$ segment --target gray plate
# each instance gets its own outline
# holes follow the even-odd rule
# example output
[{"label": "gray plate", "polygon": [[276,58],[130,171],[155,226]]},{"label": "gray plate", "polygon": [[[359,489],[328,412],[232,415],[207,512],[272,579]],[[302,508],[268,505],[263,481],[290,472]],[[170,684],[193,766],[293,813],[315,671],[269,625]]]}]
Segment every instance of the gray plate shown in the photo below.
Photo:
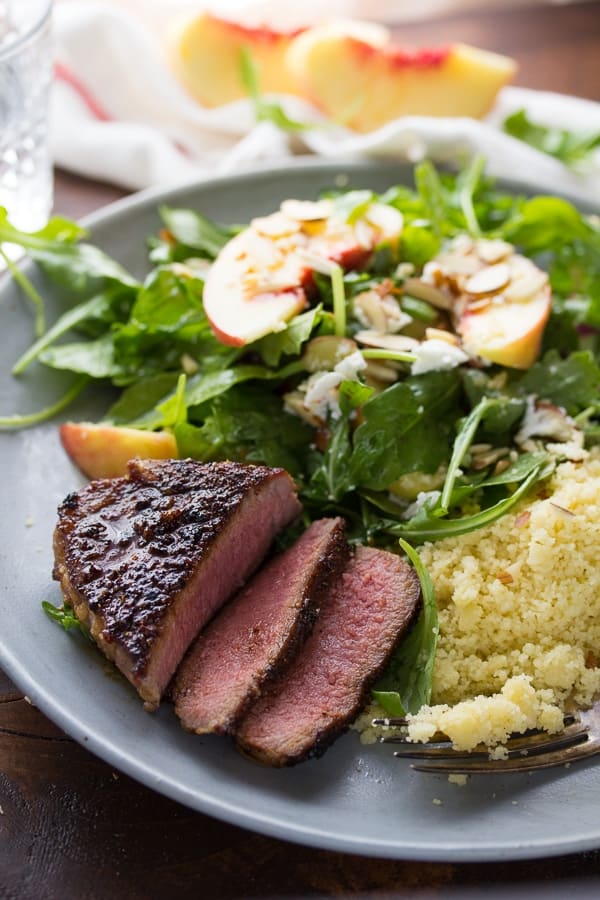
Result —
[{"label": "gray plate", "polygon": [[[145,714],[133,690],[111,671],[87,640],[66,634],[48,620],[39,607],[44,599],[60,604],[59,588],[52,580],[51,537],[58,503],[82,481],[60,448],[56,424],[0,436],[3,514],[0,523],[0,662],[33,703],[88,749],[149,787],[202,812],[257,831],[304,844],[381,857],[457,861],[514,859],[572,852],[600,846],[600,768],[587,764],[534,776],[473,778],[464,788],[449,784],[443,777],[418,775],[383,745],[363,747],[354,733],[346,734],[321,760],[308,762],[290,770],[272,771],[246,762],[224,739],[192,737],[182,731],[168,705],[153,715]],[[376,164],[339,165],[318,163],[234,176],[162,193],[147,193],[117,203],[88,220],[93,240],[140,276],[145,271],[145,239],[159,224],[156,208],[159,202],[190,205],[223,222],[241,222],[268,212],[287,196],[313,198],[320,189],[334,185],[337,176],[345,173],[351,185],[381,189],[410,177],[405,168]],[[0,290],[0,411],[4,414],[38,408],[59,395],[65,382],[58,374],[33,369],[17,381],[10,376],[10,365],[31,341],[31,315],[12,283],[4,282]],[[99,394],[69,411],[69,418],[92,418],[105,408],[107,397]],[[47,290],[53,316],[60,310],[60,292]]]}]

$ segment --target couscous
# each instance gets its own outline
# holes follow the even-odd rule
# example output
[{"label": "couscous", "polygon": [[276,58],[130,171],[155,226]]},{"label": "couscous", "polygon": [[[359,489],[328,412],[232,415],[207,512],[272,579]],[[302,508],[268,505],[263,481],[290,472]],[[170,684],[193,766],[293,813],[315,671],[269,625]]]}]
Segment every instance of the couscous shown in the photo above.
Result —
[{"label": "couscous", "polygon": [[[425,545],[420,554],[433,580],[438,598],[440,635],[433,676],[432,704],[409,717],[409,738],[425,742],[438,732],[446,734],[457,748],[469,750],[480,742],[499,749],[510,733],[537,726],[551,732],[561,730],[563,710],[570,705],[588,706],[600,689],[600,569],[597,562],[600,543],[600,452],[593,450],[585,461],[562,463],[534,497],[492,525],[475,532]],[[367,729],[365,740],[373,736]]]}]

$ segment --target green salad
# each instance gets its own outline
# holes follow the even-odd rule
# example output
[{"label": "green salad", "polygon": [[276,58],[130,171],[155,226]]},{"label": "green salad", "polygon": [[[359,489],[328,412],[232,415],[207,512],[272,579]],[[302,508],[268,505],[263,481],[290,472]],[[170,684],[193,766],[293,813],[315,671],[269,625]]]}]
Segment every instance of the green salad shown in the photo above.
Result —
[{"label": "green salad", "polygon": [[[458,174],[440,173],[428,160],[415,167],[414,186],[395,185],[379,196],[361,188],[331,191],[310,203],[296,202],[261,220],[249,245],[246,225],[215,224],[199,210],[161,207],[162,230],[148,237],[148,274],[142,283],[86,240],[83,228],[59,217],[37,234],[22,234],[0,217],[0,241],[22,245],[50,278],[65,287],[70,304],[56,322],[46,325],[43,300],[21,270],[11,267],[35,313],[35,341],[12,369],[16,378],[33,362],[74,373],[72,388],[53,407],[32,415],[1,418],[2,428],[21,428],[57,414],[94,381],[119,390],[102,419],[103,439],[119,443],[120,428],[171,435],[177,455],[205,461],[231,459],[284,467],[297,480],[306,523],[323,515],[343,515],[351,540],[406,551],[417,565],[413,545],[479,529],[509,511],[564,458],[577,459],[578,451],[600,439],[600,221],[556,196],[514,196],[486,176],[482,159]],[[418,708],[426,699],[436,630],[429,601],[427,636],[416,631],[396,663],[396,675],[382,682],[379,699],[397,712],[392,695],[399,689],[403,708]],[[261,309],[266,296],[270,305],[258,335],[242,320],[246,309]],[[246,266],[239,280],[217,281],[227,255]],[[284,262],[273,264],[264,249],[271,236]],[[406,672],[419,661],[420,682],[406,688]],[[236,292],[230,314],[218,306]],[[223,328],[229,314],[231,333]]]}]

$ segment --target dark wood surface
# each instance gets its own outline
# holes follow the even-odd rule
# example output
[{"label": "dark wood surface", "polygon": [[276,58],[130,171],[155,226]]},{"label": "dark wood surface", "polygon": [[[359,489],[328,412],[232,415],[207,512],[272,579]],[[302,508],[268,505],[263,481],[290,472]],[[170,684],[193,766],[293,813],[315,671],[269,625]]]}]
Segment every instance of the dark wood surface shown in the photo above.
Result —
[{"label": "dark wood surface", "polygon": [[[315,850],[254,834],[195,813],[146,789],[90,755],[27,703],[19,691],[0,671],[0,900],[62,900],[164,898],[321,897],[536,897],[600,897],[600,852],[527,862],[458,865],[379,860]],[[461,40],[514,55],[520,63],[518,84],[600,99],[600,3],[590,2],[561,6],[550,5],[456,17],[442,21],[396,28],[401,39],[417,44]],[[56,210],[77,218],[124,194],[119,189],[58,172],[56,182]]]}]

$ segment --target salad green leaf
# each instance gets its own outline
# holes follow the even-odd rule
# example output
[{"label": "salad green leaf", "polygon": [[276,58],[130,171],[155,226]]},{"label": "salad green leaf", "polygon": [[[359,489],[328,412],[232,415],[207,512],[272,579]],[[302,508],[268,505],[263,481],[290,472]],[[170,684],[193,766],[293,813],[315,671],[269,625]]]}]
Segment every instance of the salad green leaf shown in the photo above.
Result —
[{"label": "salad green leaf", "polygon": [[48,617],[68,632],[72,630],[79,631],[89,637],[89,634],[80,621],[75,615],[71,607],[63,603],[62,607],[57,607],[48,601],[42,601],[42,608]]},{"label": "salad green leaf", "polygon": [[260,90],[260,68],[247,47],[243,45],[240,50],[240,75],[241,81],[250,98],[253,102],[257,122],[270,121],[283,131],[296,132],[307,130],[314,126],[290,118],[280,104],[265,98]]},{"label": "salad green leaf", "polygon": [[186,250],[186,256],[196,255],[210,259],[214,259],[233,235],[233,229],[219,226],[208,219],[196,210],[181,208],[174,208],[164,205],[159,208],[159,212],[164,223],[169,232],[169,237],[174,239]]},{"label": "salad green leaf", "polygon": [[525,109],[520,109],[506,118],[503,123],[503,128],[505,132],[543,152],[556,158],[568,165],[576,168],[589,159],[594,152],[600,147],[600,132],[576,132],[561,128],[543,125],[532,121],[529,117]]},{"label": "salad green leaf", "polygon": [[452,423],[458,416],[459,376],[454,372],[433,372],[420,376],[410,377],[393,385],[383,392],[374,396],[365,403],[362,412],[363,420],[355,431],[352,452],[349,459],[350,478],[353,483],[374,490],[383,490],[405,473],[416,471],[435,472],[447,456],[452,430]]},{"label": "salad green leaf", "polygon": [[422,609],[418,620],[393,657],[384,676],[377,683],[372,693],[374,698],[390,716],[404,716],[408,713],[415,713],[423,706],[428,704],[431,698],[433,669],[438,636],[438,613],[434,585],[416,550],[407,541],[400,539],[400,546],[412,563],[420,579],[422,599]]}]

